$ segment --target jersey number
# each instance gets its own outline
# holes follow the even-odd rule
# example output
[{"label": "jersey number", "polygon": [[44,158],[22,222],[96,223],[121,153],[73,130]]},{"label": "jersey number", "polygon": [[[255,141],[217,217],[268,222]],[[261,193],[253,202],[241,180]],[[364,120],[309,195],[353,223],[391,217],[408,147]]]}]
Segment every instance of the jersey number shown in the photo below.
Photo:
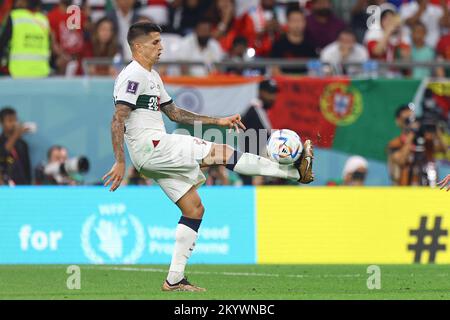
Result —
[{"label": "jersey number", "polygon": [[159,101],[158,97],[154,96],[152,96],[149,98],[148,109],[154,111],[158,111],[159,109]]}]

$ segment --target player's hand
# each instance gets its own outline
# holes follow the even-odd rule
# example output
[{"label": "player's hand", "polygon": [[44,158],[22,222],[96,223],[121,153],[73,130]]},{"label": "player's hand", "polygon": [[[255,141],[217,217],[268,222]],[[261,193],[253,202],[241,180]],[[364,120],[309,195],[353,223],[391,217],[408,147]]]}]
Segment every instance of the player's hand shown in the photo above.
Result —
[{"label": "player's hand", "polygon": [[447,193],[450,189],[450,174],[448,174],[443,180],[438,183],[438,186],[439,184],[441,190],[445,188],[447,185]]},{"label": "player's hand", "polygon": [[220,118],[218,121],[218,125],[223,127],[227,127],[231,129],[235,128],[238,133],[240,128],[244,130],[246,129],[245,125],[241,122],[241,116],[238,114],[232,116],[224,118]]},{"label": "player's hand", "polygon": [[112,166],[112,167],[110,171],[102,178],[104,182],[105,187],[111,184],[111,186],[110,191],[113,192],[119,187],[124,177],[125,173],[125,163],[117,162]]}]

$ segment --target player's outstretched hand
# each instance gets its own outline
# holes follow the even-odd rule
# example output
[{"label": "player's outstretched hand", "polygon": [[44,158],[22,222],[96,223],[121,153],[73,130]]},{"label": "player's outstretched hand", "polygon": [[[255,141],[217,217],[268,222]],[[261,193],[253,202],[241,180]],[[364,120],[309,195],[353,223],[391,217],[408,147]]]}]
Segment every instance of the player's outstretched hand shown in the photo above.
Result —
[{"label": "player's outstretched hand", "polygon": [[450,174],[448,174],[443,180],[438,183],[441,188],[440,188],[441,190],[445,188],[447,185],[447,191],[449,191],[450,189]]},{"label": "player's outstretched hand", "polygon": [[222,118],[220,118],[218,122],[218,125],[223,127],[227,127],[231,129],[235,128],[238,133],[240,128],[244,130],[246,129],[245,125],[241,122],[241,116],[238,114],[228,117]]},{"label": "player's outstretched hand", "polygon": [[112,192],[114,192],[120,185],[124,177],[125,173],[125,163],[122,163],[116,162],[112,167],[110,171],[105,175],[103,177],[104,185],[105,187],[112,183],[110,190]]}]

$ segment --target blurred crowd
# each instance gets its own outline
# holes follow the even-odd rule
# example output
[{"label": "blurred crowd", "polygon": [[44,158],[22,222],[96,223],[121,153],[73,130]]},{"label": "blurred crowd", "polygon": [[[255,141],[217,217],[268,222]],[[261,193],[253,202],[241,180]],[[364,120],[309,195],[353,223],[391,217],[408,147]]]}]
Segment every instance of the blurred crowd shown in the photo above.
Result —
[{"label": "blurred crowd", "polygon": [[[201,61],[204,65],[162,66],[158,70],[163,74],[200,76],[216,72],[236,73],[245,75],[266,74],[274,75],[287,74],[317,74],[317,60],[320,67],[320,74],[354,74],[362,71],[344,63],[358,63],[363,65],[373,60],[389,62],[399,60],[418,62],[450,61],[450,0],[352,0],[342,1],[320,0],[89,0],[0,0],[0,43],[1,73],[19,77],[46,76],[51,74],[72,76],[85,74],[104,76],[115,76],[122,66],[131,59],[131,52],[125,38],[130,24],[141,21],[150,21],[160,24],[164,31],[162,36],[165,49],[162,61]],[[213,64],[222,61],[250,61],[262,58],[272,58],[284,61],[297,58],[312,61],[305,66],[280,67],[274,64],[267,68],[259,69],[231,67],[217,70]],[[13,28],[31,32],[32,25],[12,23],[23,21],[33,16],[41,27],[33,38],[34,44],[40,42],[45,47],[28,52],[20,38],[20,32],[12,32]],[[450,74],[448,69],[440,68],[415,67],[410,69],[400,68],[389,70],[402,76],[421,78],[427,76],[443,77]],[[27,63],[34,66],[34,73],[23,67]],[[368,70],[375,64],[369,63],[364,67]]]},{"label": "blurred crowd", "polygon": [[[392,118],[401,133],[386,144],[387,166],[392,185],[401,186],[437,186],[439,175],[436,156],[448,154],[449,150],[445,136],[448,131],[448,119],[444,116],[433,97],[431,90],[427,89],[424,94],[423,111],[420,117],[416,116],[415,107],[412,103],[399,106]],[[28,143],[23,139],[24,135],[37,132],[37,124],[30,122],[21,122],[15,110],[10,107],[3,107],[0,111],[0,185],[84,185],[83,174],[89,171],[89,159],[83,156],[69,157],[67,148],[60,145],[53,145],[49,147],[46,158],[41,161],[32,172]],[[268,113],[275,103],[280,90],[275,79],[264,79],[259,84],[257,96],[251,101],[241,119],[246,125],[247,130],[254,130],[258,133],[256,141],[247,139],[245,133],[238,135],[237,148],[243,152],[249,152],[267,158],[266,144],[272,130],[272,126]],[[221,166],[202,168],[207,178],[205,185],[254,185],[298,185],[293,181],[258,176],[254,177],[240,175]],[[368,160],[358,155],[351,155],[346,161],[340,177],[328,177],[327,186],[364,186],[370,169]],[[123,185],[150,185],[154,183],[140,174],[134,167],[130,165]],[[102,184],[100,180],[95,184]]]}]

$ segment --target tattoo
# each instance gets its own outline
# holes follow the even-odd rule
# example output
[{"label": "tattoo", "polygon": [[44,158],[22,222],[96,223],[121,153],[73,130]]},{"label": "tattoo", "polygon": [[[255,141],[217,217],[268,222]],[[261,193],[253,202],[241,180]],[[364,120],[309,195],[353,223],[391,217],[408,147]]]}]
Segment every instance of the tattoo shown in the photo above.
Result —
[{"label": "tattoo", "polygon": [[204,124],[217,124],[218,120],[217,118],[200,115],[186,110],[178,107],[173,102],[168,105],[161,108],[161,111],[165,113],[169,118],[171,120],[179,123],[186,124],[194,125],[194,122],[198,121]]},{"label": "tattoo", "polygon": [[127,106],[120,104],[116,105],[116,109],[111,125],[112,143],[115,156],[117,162],[125,162],[124,147],[124,139],[125,123],[124,125],[125,120],[130,115],[131,109]]}]

